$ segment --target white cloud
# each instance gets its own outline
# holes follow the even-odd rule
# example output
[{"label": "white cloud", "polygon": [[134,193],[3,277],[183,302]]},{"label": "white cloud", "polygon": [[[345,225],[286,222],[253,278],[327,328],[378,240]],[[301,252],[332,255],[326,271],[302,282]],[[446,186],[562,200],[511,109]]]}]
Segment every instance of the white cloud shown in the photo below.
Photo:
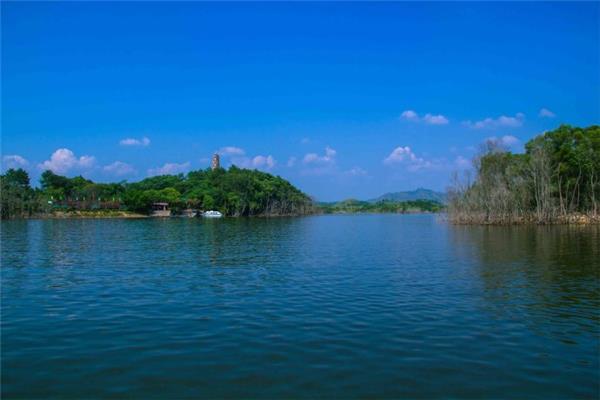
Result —
[{"label": "white cloud", "polygon": [[287,166],[289,167],[293,167],[296,163],[296,157],[290,157],[287,162]]},{"label": "white cloud", "polygon": [[150,145],[150,139],[146,137],[144,137],[140,139],[131,138],[127,138],[120,140],[119,144],[123,146],[137,146],[146,147]]},{"label": "white cloud", "polygon": [[399,162],[416,160],[417,158],[416,156],[408,146],[403,147],[401,146],[394,149],[390,155],[384,159],[384,163],[391,164]]},{"label": "white cloud", "polygon": [[172,175],[187,172],[190,168],[190,161],[183,163],[179,164],[175,163],[167,163],[160,167],[147,170],[149,176],[162,175]]},{"label": "white cloud", "polygon": [[415,122],[423,122],[430,125],[444,125],[449,123],[449,120],[444,116],[440,114],[435,115],[428,113],[421,117],[413,110],[406,110],[401,113],[400,118],[408,121]]},{"label": "white cloud", "polygon": [[315,153],[309,153],[304,156],[303,161],[304,164],[335,164],[335,158],[337,154],[336,150],[335,150],[330,147],[328,145],[325,149],[325,155],[321,156]]},{"label": "white cloud", "polygon": [[416,121],[415,122],[419,120],[418,114],[415,111],[411,110],[406,110],[401,113],[400,118],[405,120],[414,121]]},{"label": "white cloud", "polygon": [[515,145],[520,143],[520,140],[514,136],[510,135],[506,135],[500,138],[501,142],[509,146]]},{"label": "white cloud", "polygon": [[423,117],[423,121],[427,124],[434,125],[444,125],[449,123],[449,121],[446,117],[442,115],[437,115],[427,114]]},{"label": "white cloud", "polygon": [[502,115],[495,119],[490,117],[484,119],[479,121],[474,122],[470,121],[464,121],[463,124],[474,129],[482,129],[504,127],[518,127],[522,126],[524,121],[525,115],[522,113],[517,113],[514,117]]},{"label": "white cloud", "polygon": [[7,155],[2,158],[4,164],[7,169],[14,168],[14,169],[23,168],[27,167],[30,163],[24,158],[19,155]]},{"label": "white cloud", "polygon": [[277,163],[272,155],[262,156],[264,155],[258,155],[254,157],[235,157],[231,159],[231,163],[241,168],[251,168],[256,169],[269,170],[273,168]]},{"label": "white cloud", "polygon": [[251,163],[253,167],[257,168],[261,168],[270,169],[274,167],[276,163],[275,159],[270,155],[266,156],[258,155],[253,158]]},{"label": "white cloud", "polygon": [[420,157],[417,157],[410,147],[406,146],[399,146],[392,151],[390,155],[383,160],[384,164],[388,165],[399,164],[405,165],[409,171],[415,171],[423,169],[432,167],[433,166],[432,162],[426,160]]},{"label": "white cloud", "polygon": [[543,118],[553,118],[557,115],[555,113],[546,108],[541,108],[538,115]]},{"label": "white cloud", "polygon": [[50,170],[55,173],[60,174],[64,174],[73,169],[84,170],[93,167],[95,163],[95,157],[86,155],[77,158],[71,150],[64,148],[62,148],[55,151],[51,156],[50,160],[47,160],[40,164],[38,164],[38,168],[44,170]]},{"label": "white cloud", "polygon": [[223,147],[217,152],[222,156],[237,156],[244,155],[245,153],[244,149],[238,147],[230,146],[225,146],[227,147]]},{"label": "white cloud", "polygon": [[120,176],[132,174],[136,172],[134,168],[130,165],[126,163],[120,161],[116,161],[111,164],[104,166],[103,169],[106,172],[113,175]]},{"label": "white cloud", "polygon": [[[309,153],[304,156],[302,160],[303,167],[300,170],[301,175],[325,176],[326,175],[338,177],[350,177],[367,176],[367,171],[357,166],[355,166],[348,170],[342,170],[337,163],[337,151],[327,145],[324,150],[324,154]],[[288,162],[288,166],[293,166],[297,160],[293,156]]]},{"label": "white cloud", "polygon": [[338,174],[339,172],[336,162],[337,151],[328,146],[324,149],[324,154],[320,155],[316,153],[309,153],[304,156],[302,162],[306,166],[301,170],[301,174],[306,175],[325,175]]}]

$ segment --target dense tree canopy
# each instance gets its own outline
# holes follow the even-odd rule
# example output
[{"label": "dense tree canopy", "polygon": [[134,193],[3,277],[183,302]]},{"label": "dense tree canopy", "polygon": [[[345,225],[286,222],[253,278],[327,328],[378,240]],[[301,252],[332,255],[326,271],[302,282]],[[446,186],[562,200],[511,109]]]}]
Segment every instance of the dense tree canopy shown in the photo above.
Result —
[{"label": "dense tree canopy", "polygon": [[5,174],[0,176],[0,213],[2,218],[8,218],[12,216],[28,215],[32,213],[37,207],[35,192],[30,186],[30,180],[27,172],[22,169],[8,169]]},{"label": "dense tree canopy", "polygon": [[122,182],[105,184],[93,182],[80,176],[72,178],[61,176],[49,171],[43,173],[40,180],[40,189],[32,189],[29,184],[29,177],[24,170],[9,170],[0,177],[2,184],[2,214],[3,218],[49,212],[58,207],[68,209],[76,206],[80,208],[101,208],[107,204],[117,204],[120,208],[141,213],[149,213],[154,202],[167,202],[175,213],[185,208],[192,208],[204,210],[215,209],[232,216],[275,215],[293,215],[313,212],[313,205],[310,198],[281,177],[258,171],[242,169],[232,166],[228,170],[222,169],[193,171],[187,174],[155,176],[133,183]]},{"label": "dense tree canopy", "polygon": [[458,222],[509,223],[535,219],[538,222],[550,222],[566,218],[574,213],[582,213],[594,216],[598,215],[598,202],[600,198],[600,126],[581,128],[564,125],[536,137],[525,144],[525,154],[512,154],[493,141],[486,143],[479,157],[474,160],[475,175],[473,180],[461,181],[457,179],[450,191],[451,200],[449,210],[452,219]]},{"label": "dense tree canopy", "polygon": [[272,215],[281,215],[304,214],[312,211],[312,202],[309,197],[280,177],[255,170],[241,169],[233,165],[230,169],[203,170],[193,171],[187,174],[159,176],[145,179],[139,182],[128,184],[124,199],[125,204],[132,210],[143,212],[147,210],[151,202],[162,201],[170,203],[173,209],[194,208],[205,210],[214,209],[233,216]]}]

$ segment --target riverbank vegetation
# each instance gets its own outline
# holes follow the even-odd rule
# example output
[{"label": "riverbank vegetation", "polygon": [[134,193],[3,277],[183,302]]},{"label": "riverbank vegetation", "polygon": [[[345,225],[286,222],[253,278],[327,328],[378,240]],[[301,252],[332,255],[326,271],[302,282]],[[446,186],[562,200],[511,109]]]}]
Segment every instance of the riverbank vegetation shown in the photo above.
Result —
[{"label": "riverbank vegetation", "polygon": [[600,180],[600,126],[580,128],[563,125],[557,129],[538,136],[526,143],[524,154],[513,154],[493,140],[486,142],[479,156],[474,159],[472,176],[454,177],[449,193],[448,217],[453,223],[495,224],[508,224],[528,222],[545,223],[578,222],[576,223],[599,222]]},{"label": "riverbank vegetation", "polygon": [[318,205],[321,211],[326,214],[345,213],[402,213],[439,212],[443,209],[443,205],[439,202],[431,200],[397,201],[381,201],[373,202],[350,199],[334,203],[321,203]]},{"label": "riverbank vegetation", "polygon": [[228,216],[255,216],[300,215],[315,212],[312,200],[308,196],[280,177],[254,170],[241,169],[233,166],[228,169],[204,170],[192,171],[187,174],[155,176],[133,183],[95,183],[80,176],[72,178],[61,176],[47,170],[41,176],[39,188],[32,188],[26,171],[19,169],[10,169],[0,177],[1,200],[0,205],[2,218],[45,216],[60,212],[89,211],[109,210],[126,211],[148,215],[154,202],[167,202],[175,214],[184,209],[217,210]]}]

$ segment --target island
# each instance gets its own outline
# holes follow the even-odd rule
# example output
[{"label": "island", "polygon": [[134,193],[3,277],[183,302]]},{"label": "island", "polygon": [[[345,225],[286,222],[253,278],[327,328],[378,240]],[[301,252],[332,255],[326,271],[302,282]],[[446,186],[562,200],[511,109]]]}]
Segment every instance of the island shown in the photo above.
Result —
[{"label": "island", "polygon": [[22,169],[9,169],[1,177],[1,218],[64,217],[142,217],[150,215],[157,204],[167,204],[173,215],[182,215],[187,209],[208,210],[218,210],[228,216],[286,216],[311,214],[316,212],[313,200],[283,178],[256,170],[242,169],[232,165],[229,169],[220,168],[192,171],[186,174],[153,176],[134,183],[96,183],[81,176],[70,178],[46,170],[41,176],[39,189],[31,187],[28,173]]}]

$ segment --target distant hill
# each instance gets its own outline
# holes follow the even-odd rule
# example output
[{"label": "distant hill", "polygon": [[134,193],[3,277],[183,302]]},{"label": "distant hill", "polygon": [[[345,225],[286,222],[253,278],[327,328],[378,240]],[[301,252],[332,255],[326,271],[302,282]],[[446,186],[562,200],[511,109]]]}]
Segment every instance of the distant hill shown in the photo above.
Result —
[{"label": "distant hill", "polygon": [[398,202],[403,201],[430,200],[439,202],[445,204],[447,199],[446,194],[423,188],[418,188],[418,189],[411,191],[394,192],[390,193],[386,193],[374,199],[369,200],[369,202],[390,201],[396,201]]}]

